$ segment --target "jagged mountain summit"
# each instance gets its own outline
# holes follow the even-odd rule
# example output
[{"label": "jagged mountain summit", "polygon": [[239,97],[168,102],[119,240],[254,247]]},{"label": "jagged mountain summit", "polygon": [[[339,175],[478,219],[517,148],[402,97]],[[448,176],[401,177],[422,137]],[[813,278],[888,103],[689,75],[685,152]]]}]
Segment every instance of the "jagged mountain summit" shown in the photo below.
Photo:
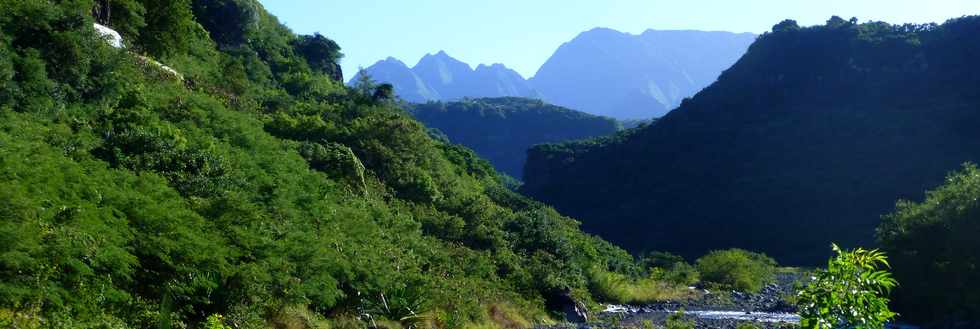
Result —
[{"label": "jagged mountain summit", "polygon": [[466,97],[519,97],[538,98],[550,103],[592,114],[630,120],[658,117],[679,105],[684,98],[692,96],[711,83],[743,54],[757,36],[750,33],[713,32],[687,30],[665,31],[651,30],[635,35],[606,28],[598,28],[582,33],[572,40],[560,46],[538,71],[533,78],[527,79],[502,64],[471,66],[450,56],[444,51],[425,55],[412,69],[404,64],[393,64],[391,58],[381,61],[365,69],[375,80],[393,84],[398,95],[409,102],[457,100]]},{"label": "jagged mountain summit", "polygon": [[[468,64],[453,58],[444,51],[433,54],[428,54],[421,58],[415,66],[410,68],[402,62],[390,57],[365,69],[373,80],[392,84],[398,96],[407,101],[415,103],[422,103],[430,101],[441,101],[456,100],[468,97],[476,98],[483,97],[515,97],[540,98],[537,92],[532,89],[525,78],[515,71],[502,64],[485,65],[481,64],[474,69]],[[359,73],[350,80],[349,84],[355,83],[360,77]]]},{"label": "jagged mountain summit", "polygon": [[554,104],[590,113],[624,119],[641,119],[661,116],[679,105],[682,100],[693,95],[716,80],[719,74],[737,61],[757,36],[750,33],[712,32],[689,30],[649,30],[637,35],[606,28],[597,28],[582,33],[572,40],[560,46],[530,81],[531,85],[542,93],[544,99]]}]

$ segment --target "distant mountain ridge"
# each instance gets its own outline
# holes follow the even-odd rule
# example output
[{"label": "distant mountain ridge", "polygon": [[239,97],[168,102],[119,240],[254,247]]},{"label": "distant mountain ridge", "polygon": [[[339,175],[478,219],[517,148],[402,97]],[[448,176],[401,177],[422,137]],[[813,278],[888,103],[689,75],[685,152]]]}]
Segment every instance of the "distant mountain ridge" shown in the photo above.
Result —
[{"label": "distant mountain ridge", "polygon": [[[517,72],[501,64],[471,66],[450,56],[444,51],[423,56],[413,68],[393,58],[380,61],[365,69],[374,80],[393,84],[398,95],[409,102],[450,101],[464,98],[497,97],[521,97],[541,99],[554,104],[592,114],[624,119],[645,119],[661,116],[711,83],[743,54],[756,36],[750,33],[710,32],[687,30],[660,31],[651,29],[636,35],[605,28],[597,28],[582,33],[572,40],[560,46],[531,79],[526,79]],[[356,82],[360,75],[355,75],[350,83]]]},{"label": "distant mountain ridge", "polygon": [[[525,78],[515,71],[502,64],[479,65],[474,69],[468,64],[451,57],[444,50],[437,53],[424,55],[415,66],[410,68],[400,60],[390,57],[365,69],[373,80],[392,84],[398,96],[407,101],[415,103],[424,103],[430,101],[440,101],[457,100],[466,97],[476,98],[487,97],[513,97],[540,98],[539,94],[532,89]],[[355,83],[360,77],[360,71],[350,80],[349,84]]]}]

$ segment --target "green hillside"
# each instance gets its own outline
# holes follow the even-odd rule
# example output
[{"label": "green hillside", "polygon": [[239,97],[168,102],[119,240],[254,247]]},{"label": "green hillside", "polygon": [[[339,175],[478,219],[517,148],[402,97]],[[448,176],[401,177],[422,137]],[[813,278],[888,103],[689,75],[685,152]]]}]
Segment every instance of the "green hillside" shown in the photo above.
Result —
[{"label": "green hillside", "polygon": [[[438,327],[459,327],[467,324],[548,322],[561,317],[558,311],[573,299],[593,306],[586,273],[598,269],[628,274],[636,270],[632,258],[622,250],[580,231],[575,221],[506,189],[490,165],[465,148],[430,138],[423,126],[388,100],[384,89],[343,87],[337,61],[341,56],[338,45],[324,36],[296,36],[253,0],[85,0],[39,1],[0,0],[0,233],[0,323],[17,327],[80,328],[199,328],[206,319],[240,328],[358,327],[396,321],[409,325],[422,321]],[[125,49],[114,49],[93,30],[93,12],[124,37]],[[156,60],[176,70],[177,75],[156,64]]]}]

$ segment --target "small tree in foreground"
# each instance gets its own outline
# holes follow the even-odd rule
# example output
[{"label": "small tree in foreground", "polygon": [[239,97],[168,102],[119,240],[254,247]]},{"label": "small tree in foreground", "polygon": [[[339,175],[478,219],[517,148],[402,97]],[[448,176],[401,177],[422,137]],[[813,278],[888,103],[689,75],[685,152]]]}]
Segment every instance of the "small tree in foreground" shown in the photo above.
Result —
[{"label": "small tree in foreground", "polygon": [[811,282],[799,294],[799,301],[802,327],[823,329],[840,328],[849,328],[870,329],[883,328],[886,322],[898,315],[888,308],[889,299],[886,297],[897,284],[888,271],[881,269],[890,267],[885,254],[877,250],[866,250],[859,248],[852,251],[841,250],[835,243],[832,248],[838,255],[829,261],[827,269],[818,271]]}]

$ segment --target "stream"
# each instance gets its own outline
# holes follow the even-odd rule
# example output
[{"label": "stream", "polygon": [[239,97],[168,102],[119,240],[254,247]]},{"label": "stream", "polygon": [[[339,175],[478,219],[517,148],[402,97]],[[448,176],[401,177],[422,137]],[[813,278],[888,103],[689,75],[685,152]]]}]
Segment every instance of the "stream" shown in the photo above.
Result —
[{"label": "stream", "polygon": [[[686,318],[694,320],[697,328],[737,328],[738,324],[745,322],[752,322],[761,328],[782,328],[800,324],[800,315],[790,312],[772,312],[754,311],[750,312],[729,310],[688,310],[683,312]],[[646,307],[642,307],[618,305],[607,305],[601,316],[607,318],[617,318],[619,323],[631,327],[641,327],[644,320],[659,324],[664,322],[669,316],[681,312],[677,310],[669,310]]]}]

